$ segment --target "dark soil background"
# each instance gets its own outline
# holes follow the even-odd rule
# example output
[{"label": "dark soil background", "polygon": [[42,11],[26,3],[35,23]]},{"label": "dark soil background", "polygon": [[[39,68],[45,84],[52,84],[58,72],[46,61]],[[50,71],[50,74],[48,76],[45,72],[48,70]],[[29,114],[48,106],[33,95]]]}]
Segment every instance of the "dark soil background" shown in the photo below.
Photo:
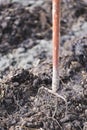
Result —
[{"label": "dark soil background", "polygon": [[0,130],[87,130],[87,34],[87,2],[84,0],[67,0],[62,0],[61,5],[61,26],[60,57],[60,61],[59,70],[60,82],[59,80],[60,89],[58,90],[58,94],[64,97],[67,101],[68,106],[66,111],[66,103],[60,98],[57,99],[54,95],[48,92],[46,88],[51,89],[52,79],[52,13],[52,4],[50,0],[48,1],[37,0],[37,2],[34,0],[23,3],[14,2],[10,3],[0,3]]}]

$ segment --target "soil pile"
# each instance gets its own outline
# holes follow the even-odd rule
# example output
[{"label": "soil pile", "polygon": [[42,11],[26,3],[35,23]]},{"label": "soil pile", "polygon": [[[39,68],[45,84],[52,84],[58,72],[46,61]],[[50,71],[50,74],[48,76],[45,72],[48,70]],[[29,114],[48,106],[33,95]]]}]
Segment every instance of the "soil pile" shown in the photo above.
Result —
[{"label": "soil pile", "polygon": [[[30,73],[28,70],[15,70],[10,72],[7,77],[6,76],[3,80],[2,79],[0,84],[1,88],[0,93],[1,93],[0,102],[0,107],[1,111],[0,115],[1,121],[1,129],[13,129],[11,130],[18,129],[35,129],[39,129],[43,128],[43,130],[48,130],[52,129],[57,130],[59,129],[64,130],[62,129],[68,130],[66,129],[75,130],[79,130],[83,128],[83,130],[87,127],[86,125],[87,123],[86,121],[87,117],[87,84],[87,64],[86,62],[87,58],[87,54],[85,53],[87,48],[87,44],[86,43],[87,37],[83,37],[72,44],[72,54],[70,55],[64,56],[61,60],[60,69],[61,67],[60,76],[60,91],[59,89],[60,94],[66,97],[68,105],[67,115],[65,117],[66,110],[66,106],[64,102],[60,102],[60,99],[58,99],[58,106],[54,101],[55,97],[51,94],[47,95],[50,94],[41,87],[44,86],[50,89],[51,89],[51,80],[50,73],[46,72],[45,70],[41,71],[40,72],[42,66],[38,67],[38,69],[34,71],[34,67]],[[46,68],[47,63],[44,63]],[[37,70],[37,75],[35,75],[35,74]],[[51,70],[50,66],[49,67]]]}]

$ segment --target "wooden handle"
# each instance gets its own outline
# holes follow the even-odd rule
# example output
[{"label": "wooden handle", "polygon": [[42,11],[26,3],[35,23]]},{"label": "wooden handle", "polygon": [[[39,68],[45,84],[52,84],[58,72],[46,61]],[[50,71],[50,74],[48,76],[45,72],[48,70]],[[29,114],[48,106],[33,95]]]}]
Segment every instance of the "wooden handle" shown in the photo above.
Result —
[{"label": "wooden handle", "polygon": [[60,37],[60,0],[53,0],[53,66],[58,67],[59,59],[59,51]]},{"label": "wooden handle", "polygon": [[53,77],[52,86],[52,90],[56,92],[59,86],[59,72],[58,68],[59,60],[59,51],[60,37],[60,0],[53,0],[53,5],[52,3],[53,7],[52,11],[53,21]]}]

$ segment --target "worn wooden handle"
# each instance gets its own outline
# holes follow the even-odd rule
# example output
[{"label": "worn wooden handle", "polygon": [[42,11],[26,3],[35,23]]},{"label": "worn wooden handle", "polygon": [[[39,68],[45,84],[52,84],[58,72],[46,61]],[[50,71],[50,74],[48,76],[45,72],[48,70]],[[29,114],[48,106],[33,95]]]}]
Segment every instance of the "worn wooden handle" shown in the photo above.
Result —
[{"label": "worn wooden handle", "polygon": [[59,59],[59,51],[60,37],[60,0],[53,0],[53,4],[52,2],[53,7],[52,11],[53,25],[53,77],[52,86],[52,90],[56,92],[58,88],[59,84],[59,73],[58,75],[59,71],[58,69]]}]

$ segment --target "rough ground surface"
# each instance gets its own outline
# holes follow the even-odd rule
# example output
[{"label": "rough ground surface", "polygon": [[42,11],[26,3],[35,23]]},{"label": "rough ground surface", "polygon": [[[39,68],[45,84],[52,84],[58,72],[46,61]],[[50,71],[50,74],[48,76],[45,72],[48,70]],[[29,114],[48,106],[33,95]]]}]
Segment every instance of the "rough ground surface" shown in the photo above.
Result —
[{"label": "rough ground surface", "polygon": [[61,32],[60,55],[60,67],[59,65],[60,87],[58,93],[64,97],[67,101],[68,106],[66,111],[66,103],[60,98],[56,98],[54,94],[48,92],[46,88],[51,89],[52,77],[52,36],[52,32],[51,1],[41,2],[41,3],[37,1],[36,3],[32,0],[32,2],[30,1],[29,5],[24,6],[24,5],[18,3],[4,4],[0,5],[0,67],[0,130],[87,130],[87,35],[86,37],[87,29],[87,13],[86,4],[82,3],[83,0],[79,2],[72,0],[62,1],[61,14]]}]

